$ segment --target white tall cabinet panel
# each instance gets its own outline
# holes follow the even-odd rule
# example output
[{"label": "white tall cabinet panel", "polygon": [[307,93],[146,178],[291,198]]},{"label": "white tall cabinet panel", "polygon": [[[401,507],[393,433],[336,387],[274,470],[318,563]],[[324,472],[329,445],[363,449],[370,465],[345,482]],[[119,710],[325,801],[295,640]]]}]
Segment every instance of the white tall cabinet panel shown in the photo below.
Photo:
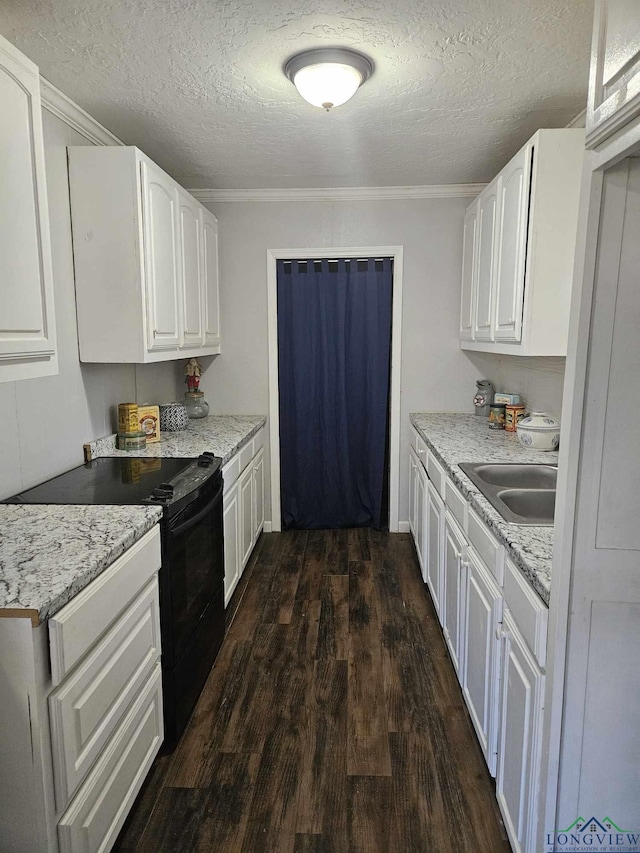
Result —
[{"label": "white tall cabinet panel", "polygon": [[191,196],[184,192],[179,192],[179,212],[181,255],[180,273],[181,277],[182,343],[184,347],[201,347],[204,339],[203,328],[203,302],[204,280],[203,238],[200,206]]},{"label": "white tall cabinet panel", "polygon": [[500,204],[500,218],[497,254],[495,340],[520,341],[522,333],[522,321],[524,302],[525,263],[529,206],[532,152],[532,144],[520,150],[500,174],[499,188]]},{"label": "white tall cabinet panel", "polygon": [[607,2],[596,3],[591,68],[586,123],[588,148],[599,145],[624,125],[640,113],[640,4],[635,0],[607,0]]},{"label": "white tall cabinet panel", "polygon": [[144,244],[145,248],[148,342],[148,350],[175,348],[181,345],[179,321],[179,251],[176,236],[176,223],[178,219],[178,193],[173,183],[166,174],[149,162],[141,162],[141,168],[144,203]]},{"label": "white tall cabinet panel", "polygon": [[240,515],[238,482],[225,492],[223,501],[225,573],[224,585],[225,591],[225,606],[227,605],[238,582],[241,571],[240,548]]},{"label": "white tall cabinet panel", "polygon": [[54,374],[58,371],[57,362],[49,222],[48,216],[38,68],[0,36],[0,178],[2,186],[2,202],[0,206],[0,382]]}]

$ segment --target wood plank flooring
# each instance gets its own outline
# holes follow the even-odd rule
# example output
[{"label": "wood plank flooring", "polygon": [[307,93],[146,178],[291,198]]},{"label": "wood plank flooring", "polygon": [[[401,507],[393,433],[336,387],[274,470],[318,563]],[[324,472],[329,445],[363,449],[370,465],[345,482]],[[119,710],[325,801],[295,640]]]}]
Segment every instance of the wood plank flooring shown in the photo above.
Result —
[{"label": "wood plank flooring", "polygon": [[196,851],[214,853],[498,853],[510,851],[495,799],[492,781],[486,770],[428,594],[423,586],[410,536],[363,530],[297,531],[262,536],[229,611],[233,618],[219,656],[188,727],[173,754],[159,756],[116,845],[118,853],[158,853]]}]

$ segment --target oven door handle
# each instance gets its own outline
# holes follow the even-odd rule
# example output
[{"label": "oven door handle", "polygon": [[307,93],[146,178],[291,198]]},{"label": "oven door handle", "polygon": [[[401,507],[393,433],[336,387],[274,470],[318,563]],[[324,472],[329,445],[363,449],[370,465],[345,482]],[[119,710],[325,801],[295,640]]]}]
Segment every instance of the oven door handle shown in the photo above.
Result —
[{"label": "oven door handle", "polygon": [[223,485],[221,485],[213,498],[208,502],[204,508],[199,511],[196,515],[174,528],[170,528],[170,532],[171,536],[176,536],[180,535],[201,521],[212,510],[216,503],[218,503],[222,496],[223,489]]}]

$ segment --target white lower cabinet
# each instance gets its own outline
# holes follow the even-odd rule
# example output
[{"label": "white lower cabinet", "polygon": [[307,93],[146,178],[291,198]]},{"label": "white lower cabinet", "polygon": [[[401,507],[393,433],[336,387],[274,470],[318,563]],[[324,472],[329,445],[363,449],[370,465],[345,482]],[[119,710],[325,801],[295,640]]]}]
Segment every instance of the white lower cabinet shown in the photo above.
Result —
[{"label": "white lower cabinet", "polygon": [[[414,539],[422,574],[433,600],[462,692],[490,773],[496,777],[496,795],[514,853],[541,853],[535,848],[538,804],[548,610],[514,563],[505,554],[505,548],[458,489],[452,477],[447,478],[421,436],[412,427],[410,455],[410,530]],[[426,474],[430,466],[434,476]]]},{"label": "white lower cabinet", "polygon": [[464,664],[463,647],[463,620],[465,612],[467,563],[465,558],[467,547],[466,539],[453,518],[447,510],[445,517],[443,553],[443,578],[442,623],[443,632],[457,676],[461,680]]},{"label": "white lower cabinet", "polygon": [[223,466],[224,491],[223,498],[225,568],[225,606],[228,604],[246,565],[264,525],[264,430],[263,428]]},{"label": "white lower cabinet", "polygon": [[436,612],[442,622],[442,562],[444,523],[444,503],[430,480],[427,481],[426,503],[426,581],[432,596]]},{"label": "white lower cabinet", "polygon": [[111,849],[163,741],[163,724],[158,574],[161,556],[160,533],[157,524],[46,622],[33,627],[27,618],[0,618],[0,671],[3,675],[3,689],[0,693],[0,815],[12,817],[0,820],[0,850],[19,853],[106,853]]},{"label": "white lower cabinet", "polygon": [[542,718],[545,676],[526,645],[510,612],[506,608],[501,633],[503,646],[502,663],[502,676],[496,793],[511,845],[515,853],[535,853],[535,836],[541,749]]},{"label": "white lower cabinet", "polygon": [[464,696],[490,773],[495,776],[496,764],[500,653],[500,638],[499,629],[502,618],[503,600],[501,591],[482,562],[470,548],[467,554],[465,605],[462,646],[465,650],[461,682]]}]

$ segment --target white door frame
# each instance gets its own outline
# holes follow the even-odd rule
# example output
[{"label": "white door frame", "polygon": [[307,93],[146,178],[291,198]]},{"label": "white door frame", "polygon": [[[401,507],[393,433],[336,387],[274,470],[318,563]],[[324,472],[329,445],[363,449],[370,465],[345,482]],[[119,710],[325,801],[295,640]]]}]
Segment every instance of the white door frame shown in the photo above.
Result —
[{"label": "white door frame", "polygon": [[397,533],[399,529],[400,424],[401,337],[402,313],[403,246],[377,246],[371,247],[267,249],[269,381],[270,458],[272,531],[281,531],[279,412],[278,342],[277,321],[277,259],[319,259],[389,257],[393,259],[392,340],[391,355],[390,414],[389,530]]}]

